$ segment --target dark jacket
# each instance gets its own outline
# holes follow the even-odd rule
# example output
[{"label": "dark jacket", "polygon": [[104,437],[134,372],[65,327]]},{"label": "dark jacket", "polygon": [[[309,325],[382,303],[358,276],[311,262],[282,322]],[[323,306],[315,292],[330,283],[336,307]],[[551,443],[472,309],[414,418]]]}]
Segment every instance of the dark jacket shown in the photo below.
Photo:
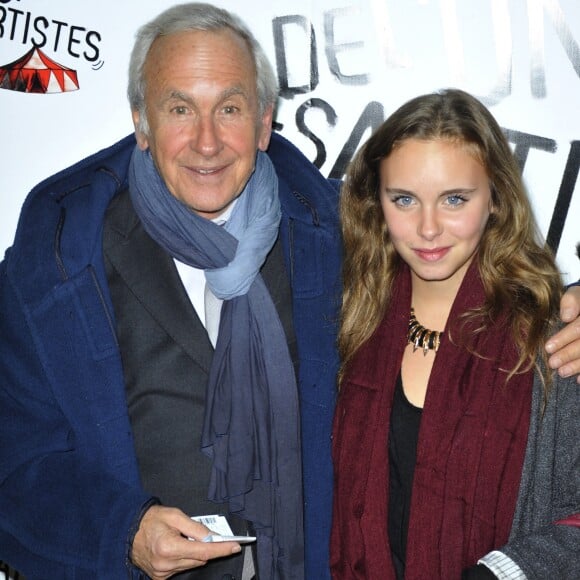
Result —
[{"label": "dark jacket", "polygon": [[[102,244],[103,215],[113,196],[127,187],[127,169],[135,142],[133,135],[43,182],[30,193],[23,207],[13,247],[8,250],[0,271],[0,557],[30,578],[128,578],[127,541],[133,525],[150,498],[141,488],[127,409],[121,361],[115,333],[115,322],[103,263]],[[336,190],[293,145],[275,133],[268,152],[278,172],[283,216],[280,230],[293,296],[293,319],[300,358],[299,378],[303,447],[307,579],[328,579],[328,540],[331,514],[332,474],[330,454],[330,435],[335,396],[335,379],[338,362],[335,343],[340,276],[340,249]]]}]

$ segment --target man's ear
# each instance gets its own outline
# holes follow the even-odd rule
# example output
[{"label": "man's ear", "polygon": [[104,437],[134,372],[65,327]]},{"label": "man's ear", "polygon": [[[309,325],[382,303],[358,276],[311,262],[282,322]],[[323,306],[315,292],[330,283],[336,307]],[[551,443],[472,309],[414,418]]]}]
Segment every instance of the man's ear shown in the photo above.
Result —
[{"label": "man's ear", "polygon": [[135,134],[138,147],[142,150],[146,150],[149,146],[148,139],[146,135],[139,129],[140,125],[140,113],[137,109],[132,112],[132,118],[135,130]]},{"label": "man's ear", "polygon": [[258,149],[265,152],[268,147],[272,131],[272,125],[274,106],[270,105],[264,112],[259,122],[258,129]]}]

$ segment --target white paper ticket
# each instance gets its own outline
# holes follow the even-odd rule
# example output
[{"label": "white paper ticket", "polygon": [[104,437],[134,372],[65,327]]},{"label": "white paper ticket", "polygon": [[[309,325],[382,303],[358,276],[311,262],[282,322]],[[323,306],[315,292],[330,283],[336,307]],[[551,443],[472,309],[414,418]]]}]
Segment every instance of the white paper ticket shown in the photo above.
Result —
[{"label": "white paper ticket", "polygon": [[213,533],[203,538],[202,542],[216,542],[235,541],[239,543],[247,543],[255,541],[257,537],[251,536],[238,536],[234,535],[226,518],[220,515],[204,515],[202,516],[194,516],[190,518],[204,525],[210,529]]}]

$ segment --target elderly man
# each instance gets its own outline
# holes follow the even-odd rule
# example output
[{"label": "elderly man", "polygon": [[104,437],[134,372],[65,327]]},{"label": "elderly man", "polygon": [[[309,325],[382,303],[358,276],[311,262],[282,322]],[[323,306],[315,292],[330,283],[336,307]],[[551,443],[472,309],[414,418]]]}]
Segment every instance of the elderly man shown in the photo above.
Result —
[{"label": "elderly man", "polygon": [[[0,376],[0,557],[28,577],[123,579],[129,577],[218,579],[251,578],[319,579],[328,577],[328,542],[331,508],[330,426],[333,412],[337,358],[334,346],[340,278],[340,249],[336,209],[337,190],[290,143],[270,132],[278,84],[255,38],[235,16],[207,4],[187,4],[169,9],[139,30],[131,58],[129,92],[136,134],[40,184],[26,201],[14,243],[0,269]],[[242,548],[238,542],[208,542],[210,530],[190,517],[225,515],[234,535],[257,536],[256,548]],[[574,343],[556,355],[575,372],[579,347]],[[555,338],[557,348],[572,342],[573,326]],[[575,317],[578,301],[568,296]]]},{"label": "elderly man", "polygon": [[[336,206],[337,191],[291,144],[279,137],[269,138],[278,84],[265,55],[247,28],[235,16],[204,3],[170,8],[138,32],[130,63],[129,97],[136,130],[134,135],[40,185],[28,198],[14,245],[1,268],[0,295],[2,314],[0,409],[0,557],[29,577],[127,578],[128,572],[162,578],[194,568],[191,578],[249,578],[256,567],[262,579],[304,577],[303,502],[307,507],[309,577],[327,575],[327,538],[331,508],[329,437],[337,362],[334,344],[340,256]],[[210,532],[189,517],[225,514],[235,535],[257,535],[255,558],[237,543],[198,542]],[[302,460],[306,493],[302,494]]]}]

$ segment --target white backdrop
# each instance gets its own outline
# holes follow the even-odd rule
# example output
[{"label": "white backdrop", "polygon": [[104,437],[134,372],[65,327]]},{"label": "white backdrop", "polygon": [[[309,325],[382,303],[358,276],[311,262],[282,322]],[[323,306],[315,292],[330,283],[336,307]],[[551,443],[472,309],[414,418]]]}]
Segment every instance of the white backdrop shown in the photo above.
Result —
[{"label": "white backdrop", "polygon": [[[450,86],[462,87],[484,100],[510,137],[520,161],[542,232],[558,250],[558,262],[568,282],[580,278],[580,262],[575,255],[575,246],[580,240],[580,188],[578,177],[580,161],[580,1],[574,0],[347,0],[237,1],[219,0],[215,3],[236,12],[248,22],[276,66],[282,89],[276,128],[291,140],[328,175],[341,177],[346,161],[375,126],[402,103],[415,95]],[[0,89],[1,140],[0,145],[0,256],[12,242],[19,212],[27,192],[42,179],[133,131],[125,93],[128,57],[137,27],[174,2],[165,0],[100,0],[96,2],[68,0],[0,0],[0,68],[22,57],[35,43],[47,57],[77,72],[79,91],[49,94],[28,93]]]},{"label": "white backdrop", "polygon": [[[460,87],[483,99],[510,137],[520,161],[542,232],[558,250],[557,259],[567,281],[580,278],[580,264],[573,249],[580,240],[580,2],[576,0],[267,0],[219,0],[215,3],[239,13],[250,25],[276,66],[282,87],[276,126],[328,175],[341,177],[346,161],[372,129],[402,103],[415,95],[450,86]],[[0,88],[0,256],[12,242],[20,208],[28,191],[40,180],[133,131],[125,95],[127,62],[136,28],[174,2],[166,0],[49,0],[0,0],[0,86],[7,86],[2,67],[20,58],[36,44],[48,58],[77,72],[79,91],[48,94],[19,92]]]}]

